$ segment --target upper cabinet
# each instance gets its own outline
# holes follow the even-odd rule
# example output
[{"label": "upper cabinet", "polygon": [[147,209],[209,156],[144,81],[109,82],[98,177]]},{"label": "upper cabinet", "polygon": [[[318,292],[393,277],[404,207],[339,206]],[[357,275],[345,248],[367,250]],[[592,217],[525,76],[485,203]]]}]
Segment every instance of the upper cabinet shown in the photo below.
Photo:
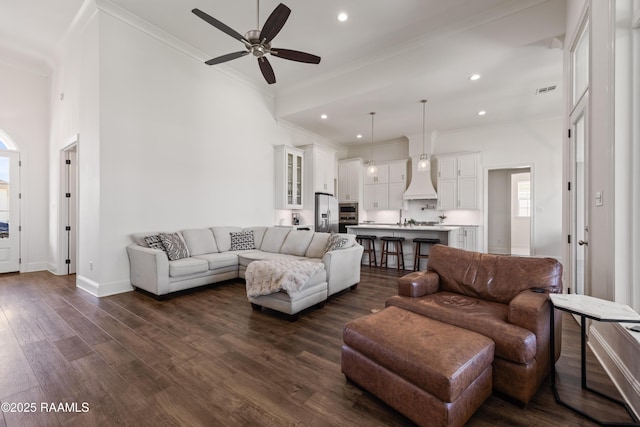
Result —
[{"label": "upper cabinet", "polygon": [[438,164],[438,209],[446,210],[451,209],[478,209],[478,190],[477,186],[478,178],[478,154],[473,153],[469,154],[449,155],[437,156]]},{"label": "upper cabinet", "polygon": [[398,161],[386,162],[377,164],[378,172],[376,176],[369,176],[366,172],[366,168],[362,168],[364,176],[364,210],[391,210],[402,209],[403,203],[403,196],[406,189],[407,160],[400,160]]},{"label": "upper cabinet", "polygon": [[362,159],[357,158],[353,159],[342,160],[338,162],[338,198],[340,203],[360,203],[362,200],[362,186],[363,164]]},{"label": "upper cabinet", "polygon": [[304,151],[284,145],[275,147],[275,168],[274,172],[275,180],[275,201],[276,209],[303,209],[303,183],[304,161]]},{"label": "upper cabinet", "polygon": [[[336,168],[335,151],[315,144],[311,144],[303,147],[304,151],[306,174],[306,188],[307,194],[312,194],[316,192],[335,194],[336,190],[335,186],[336,172]],[[310,202],[313,199],[309,198]]]}]

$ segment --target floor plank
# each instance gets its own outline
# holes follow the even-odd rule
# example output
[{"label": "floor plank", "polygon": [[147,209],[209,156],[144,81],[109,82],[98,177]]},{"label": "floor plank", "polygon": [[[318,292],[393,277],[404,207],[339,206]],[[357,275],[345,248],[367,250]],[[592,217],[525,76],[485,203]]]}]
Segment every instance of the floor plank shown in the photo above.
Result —
[{"label": "floor plank", "polygon": [[[239,426],[412,426],[410,421],[373,396],[346,381],[340,370],[340,350],[345,322],[384,308],[385,299],[397,293],[396,280],[404,272],[363,266],[359,288],[333,296],[323,308],[306,310],[297,322],[289,322],[286,317],[269,310],[253,311],[247,301],[243,281],[230,281],[184,293],[159,301],[139,291],[98,299],[75,287],[75,276],[55,276],[46,272],[0,275],[0,401],[17,401],[87,403],[89,412],[1,414],[0,427],[33,426]],[[468,426],[590,426],[594,424],[555,402],[548,379],[525,409],[492,395],[470,420]],[[630,420],[624,409],[582,393],[579,383],[579,327],[571,317],[564,315],[563,354],[557,366],[559,387],[566,399],[605,418],[624,422]],[[588,352],[589,384],[613,395],[618,393],[593,356]]]}]

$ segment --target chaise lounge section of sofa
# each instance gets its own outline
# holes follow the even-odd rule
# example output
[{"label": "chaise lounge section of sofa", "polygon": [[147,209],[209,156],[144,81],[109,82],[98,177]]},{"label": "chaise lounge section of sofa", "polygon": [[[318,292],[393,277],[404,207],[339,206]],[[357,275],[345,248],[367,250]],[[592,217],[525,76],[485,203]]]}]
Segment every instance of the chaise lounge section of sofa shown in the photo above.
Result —
[{"label": "chaise lounge section of sofa", "polygon": [[210,228],[188,229],[173,233],[164,233],[176,236],[185,244],[187,256],[171,260],[165,250],[149,247],[148,238],[162,234],[153,232],[137,233],[132,236],[134,242],[127,247],[130,264],[130,280],[132,286],[160,296],[183,290],[236,278],[243,278],[247,267],[252,261],[279,258],[295,259],[323,263],[326,271],[327,287],[328,296],[360,283],[360,264],[363,248],[355,240],[353,235],[340,234],[343,242],[342,248],[326,251],[331,234],[309,231],[295,230],[284,227],[227,227],[215,226]]}]

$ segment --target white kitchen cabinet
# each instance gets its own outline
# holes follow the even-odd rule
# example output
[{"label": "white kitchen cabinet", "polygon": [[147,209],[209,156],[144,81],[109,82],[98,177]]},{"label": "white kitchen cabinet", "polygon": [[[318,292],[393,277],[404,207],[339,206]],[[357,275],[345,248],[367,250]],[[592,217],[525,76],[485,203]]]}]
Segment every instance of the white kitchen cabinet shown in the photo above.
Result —
[{"label": "white kitchen cabinet", "polygon": [[438,156],[438,209],[444,210],[457,209],[478,209],[478,190],[477,186],[478,178],[478,155],[474,153],[469,154]]},{"label": "white kitchen cabinet", "polygon": [[362,175],[363,163],[361,158],[353,159],[343,160],[338,163],[338,194],[339,202],[346,203],[362,203]]},{"label": "white kitchen cabinet", "polygon": [[462,233],[463,241],[462,248],[466,250],[473,251],[478,251],[477,227],[462,227]]},{"label": "white kitchen cabinet", "polygon": [[362,169],[365,176],[364,195],[364,210],[393,210],[402,209],[403,203],[403,197],[406,187],[407,160],[399,160],[401,161],[384,162],[378,164],[378,173],[375,177],[367,176],[366,171],[366,166]]},{"label": "white kitchen cabinet", "polygon": [[[335,151],[315,144],[311,144],[300,148],[304,148],[305,180],[305,185],[304,192],[309,195],[319,192],[333,194],[336,192],[335,184],[336,172]],[[313,198],[307,196],[306,200],[307,204],[313,204]],[[313,209],[313,205],[309,205],[306,209]]]},{"label": "white kitchen cabinet", "polygon": [[275,203],[276,209],[303,209],[303,193],[304,151],[284,145],[275,147],[275,168],[274,172],[275,182]]},{"label": "white kitchen cabinet", "polygon": [[389,209],[389,183],[383,183],[381,184],[368,184],[364,186],[364,210],[385,210]]}]

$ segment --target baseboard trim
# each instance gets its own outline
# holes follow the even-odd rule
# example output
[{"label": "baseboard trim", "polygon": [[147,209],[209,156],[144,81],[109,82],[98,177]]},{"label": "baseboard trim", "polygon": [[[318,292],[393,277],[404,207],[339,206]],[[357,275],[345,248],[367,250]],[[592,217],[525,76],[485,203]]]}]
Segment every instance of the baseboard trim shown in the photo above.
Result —
[{"label": "baseboard trim", "polygon": [[[633,364],[638,362],[632,358],[625,363],[618,352],[611,346],[609,342],[613,342],[616,347],[631,345],[634,349],[633,354],[637,348],[637,343],[632,341],[627,331],[621,326],[617,324],[609,324],[607,329],[612,335],[609,341],[603,336],[598,328],[592,326],[589,330],[589,346],[605,371],[621,394],[624,400],[630,407],[637,418],[640,413],[640,382],[638,378],[635,378],[633,372],[628,368],[629,363]],[[623,353],[622,357],[626,358]]]},{"label": "baseboard trim", "polygon": [[77,275],[76,282],[77,287],[97,297],[103,297],[117,294],[132,291],[133,288],[128,280],[124,281],[118,281],[101,284],[81,275]]}]

